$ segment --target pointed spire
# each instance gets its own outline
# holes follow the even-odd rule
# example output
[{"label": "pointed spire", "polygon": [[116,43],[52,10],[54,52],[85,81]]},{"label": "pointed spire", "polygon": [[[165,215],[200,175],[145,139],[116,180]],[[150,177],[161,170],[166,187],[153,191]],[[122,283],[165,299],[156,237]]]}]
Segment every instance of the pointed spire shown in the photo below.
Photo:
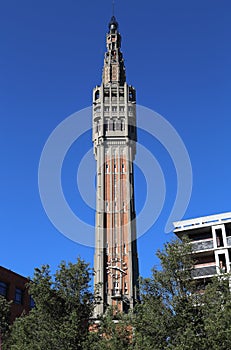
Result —
[{"label": "pointed spire", "polygon": [[117,31],[118,27],[118,22],[117,22],[115,17],[114,14],[111,18],[111,19],[108,26],[109,28],[109,32],[114,33]]},{"label": "pointed spire", "polygon": [[112,16],[114,16],[115,10],[115,2],[116,1],[112,0]]}]

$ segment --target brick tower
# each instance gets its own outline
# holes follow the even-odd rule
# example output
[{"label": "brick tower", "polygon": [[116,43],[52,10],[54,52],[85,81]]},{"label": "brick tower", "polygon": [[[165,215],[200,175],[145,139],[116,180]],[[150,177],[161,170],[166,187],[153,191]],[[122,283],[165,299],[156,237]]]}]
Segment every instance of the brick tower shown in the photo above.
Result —
[{"label": "brick tower", "polygon": [[101,87],[97,86],[93,91],[93,131],[94,153],[97,164],[96,195],[95,251],[95,259],[94,263],[95,277],[94,284],[98,292],[99,300],[95,310],[95,318],[105,312],[108,306],[115,306],[122,312],[127,312],[129,308],[133,308],[138,298],[138,264],[136,234],[136,218],[134,200],[134,176],[133,163],[136,151],[136,96],[135,89],[127,84],[123,56],[120,50],[121,44],[121,37],[118,31],[118,24],[114,16],[112,16],[106,38],[107,51],[105,55]]}]

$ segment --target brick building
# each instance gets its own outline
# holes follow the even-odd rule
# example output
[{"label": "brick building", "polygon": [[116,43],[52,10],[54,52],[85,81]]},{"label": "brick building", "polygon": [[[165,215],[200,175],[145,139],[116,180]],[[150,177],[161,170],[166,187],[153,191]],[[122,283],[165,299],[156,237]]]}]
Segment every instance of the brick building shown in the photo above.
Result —
[{"label": "brick building", "polygon": [[33,301],[30,297],[27,290],[26,285],[28,283],[28,279],[10,270],[0,266],[0,295],[5,296],[8,301],[12,301],[11,308],[11,313],[10,317],[11,323],[24,312],[28,313],[33,306]]}]

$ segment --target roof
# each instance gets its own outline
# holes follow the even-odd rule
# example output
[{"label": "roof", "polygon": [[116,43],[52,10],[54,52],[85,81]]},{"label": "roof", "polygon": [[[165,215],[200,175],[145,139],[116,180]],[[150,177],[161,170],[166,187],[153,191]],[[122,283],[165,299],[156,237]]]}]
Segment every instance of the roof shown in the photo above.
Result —
[{"label": "roof", "polygon": [[231,212],[227,212],[227,213],[218,214],[207,216],[200,217],[191,219],[173,222],[174,228],[174,232],[176,233],[177,232],[195,229],[202,227],[206,227],[214,225],[227,223],[231,222]]}]

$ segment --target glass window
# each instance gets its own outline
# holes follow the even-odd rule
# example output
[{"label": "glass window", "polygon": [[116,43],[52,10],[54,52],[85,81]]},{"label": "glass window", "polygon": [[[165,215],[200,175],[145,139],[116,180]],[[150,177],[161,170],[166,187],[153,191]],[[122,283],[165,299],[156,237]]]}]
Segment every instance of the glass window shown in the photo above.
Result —
[{"label": "glass window", "polygon": [[31,295],[30,297],[30,307],[31,309],[35,307],[35,303],[33,298],[32,297]]},{"label": "glass window", "polygon": [[21,289],[17,288],[15,290],[15,298],[14,302],[17,304],[23,304],[23,291]]},{"label": "glass window", "polygon": [[8,287],[6,283],[1,281],[0,282],[0,295],[5,296],[6,298],[7,294],[7,291]]}]

